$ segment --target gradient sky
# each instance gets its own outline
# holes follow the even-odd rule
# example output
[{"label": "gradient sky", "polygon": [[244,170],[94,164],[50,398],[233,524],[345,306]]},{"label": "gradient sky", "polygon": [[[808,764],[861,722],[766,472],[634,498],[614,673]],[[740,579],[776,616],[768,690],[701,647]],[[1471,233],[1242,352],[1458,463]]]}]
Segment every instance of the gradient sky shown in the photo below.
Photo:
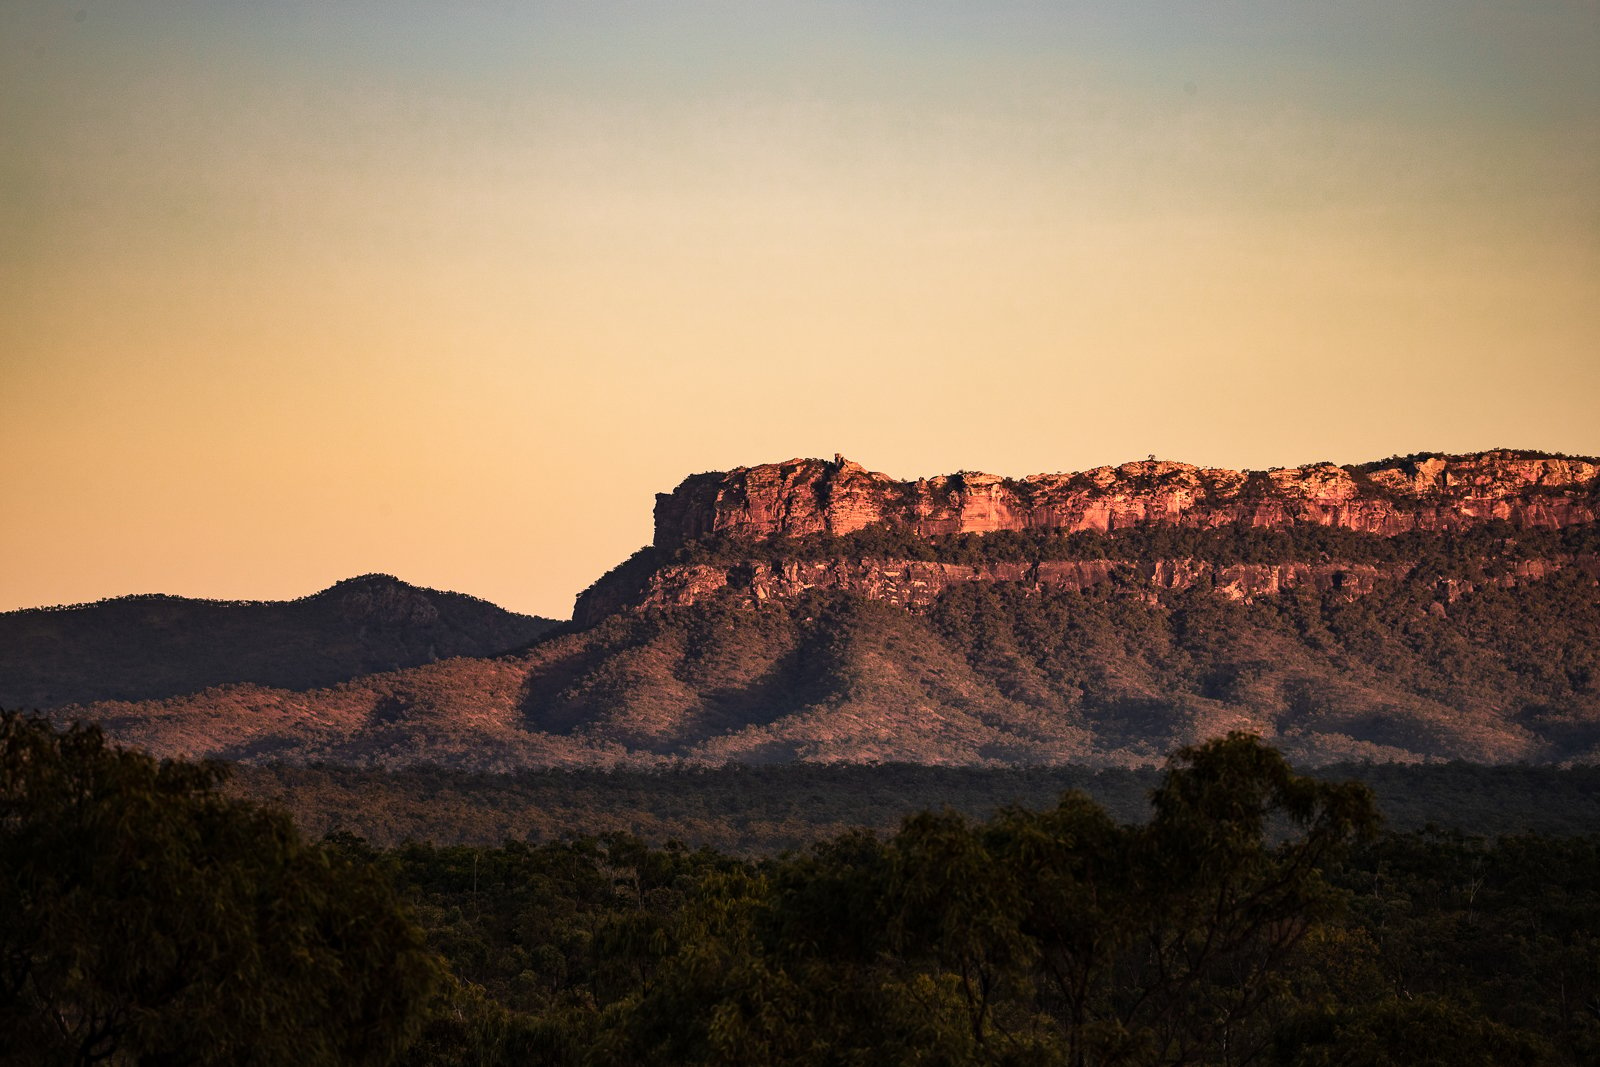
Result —
[{"label": "gradient sky", "polygon": [[1005,2],[480,2],[5,0],[0,28],[0,610],[154,591],[196,596],[286,599],[371,570],[564,618],[576,592],[649,538],[652,497],[694,471],[838,452],[901,478],[972,468],[1017,475],[1158,457],[1253,468],[1502,446],[1600,454],[1600,2]]}]

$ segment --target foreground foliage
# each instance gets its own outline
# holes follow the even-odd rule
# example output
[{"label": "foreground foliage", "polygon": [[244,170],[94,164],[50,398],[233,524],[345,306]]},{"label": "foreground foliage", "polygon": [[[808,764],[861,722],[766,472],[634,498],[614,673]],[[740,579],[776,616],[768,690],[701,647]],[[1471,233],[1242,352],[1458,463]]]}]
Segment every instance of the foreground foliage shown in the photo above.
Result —
[{"label": "foreground foliage", "polygon": [[1151,792],[1148,820],[1123,822],[1073,789],[1045,809],[1009,805],[980,820],[948,809],[911,816],[889,835],[850,830],[778,857],[751,858],[671,843],[657,849],[622,831],[490,848],[409,843],[383,851],[346,832],[308,846],[280,816],[217,795],[215,768],[163,763],[108,747],[94,730],[55,733],[36,720],[0,719],[0,1063],[401,1063],[409,1065],[819,1064],[1032,1065],[1575,1065],[1600,1062],[1600,838],[1517,836],[1491,841],[1434,831],[1376,836],[1377,812],[1366,787],[1297,775],[1278,753],[1243,733],[1179,751]]},{"label": "foreground foliage", "polygon": [[214,766],[155,761],[140,753],[112,748],[94,728],[56,732],[41,720],[2,714],[0,729],[0,1062],[33,1065],[94,1063],[219,1064],[383,1064],[410,1043],[439,968],[389,886],[376,872],[302,839],[287,816],[223,797],[215,791],[223,772]]}]

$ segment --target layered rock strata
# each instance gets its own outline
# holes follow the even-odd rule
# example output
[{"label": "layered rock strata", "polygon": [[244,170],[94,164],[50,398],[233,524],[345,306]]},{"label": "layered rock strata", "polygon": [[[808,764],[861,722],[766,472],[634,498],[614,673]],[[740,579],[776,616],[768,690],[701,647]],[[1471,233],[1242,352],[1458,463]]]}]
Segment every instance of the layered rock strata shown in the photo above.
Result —
[{"label": "layered rock strata", "polygon": [[671,493],[657,495],[654,546],[669,552],[714,534],[757,540],[773,536],[844,535],[880,523],[930,536],[1010,530],[1111,531],[1151,523],[1207,528],[1240,523],[1262,528],[1314,523],[1386,536],[1413,530],[1457,530],[1495,519],[1530,528],[1556,528],[1595,521],[1600,505],[1596,492],[1600,463],[1592,459],[1544,456],[1501,450],[1468,455],[1416,457],[1345,467],[1324,463],[1258,472],[1206,468],[1154,459],[1076,473],[1042,474],[1016,480],[972,472],[901,482],[838,456],[832,462],[805,458],[688,477]]},{"label": "layered rock strata", "polygon": [[[844,459],[803,459],[692,476],[656,501],[654,546],[660,566],[621,568],[579,595],[573,620],[586,627],[619,610],[679,607],[728,592],[747,603],[793,598],[811,590],[841,590],[918,610],[953,586],[970,582],[1011,582],[1036,590],[1083,590],[1120,576],[1154,590],[1181,590],[1202,584],[1231,599],[1246,599],[1300,586],[1363,595],[1382,579],[1404,577],[1409,568],[1330,561],[1219,565],[1190,559],[1034,561],[970,564],[886,558],[799,559],[773,562],[768,552],[737,560],[739,542],[846,535],[878,525],[928,538],[1005,531],[1114,532],[1152,524],[1203,529],[1239,524],[1262,529],[1321,524],[1384,537],[1415,530],[1450,532],[1498,520],[1525,529],[1556,529],[1595,521],[1600,508],[1600,461],[1502,450],[1469,455],[1409,457],[1344,468],[1325,463],[1263,472],[1220,470],[1157,460],[1014,480],[975,472],[900,482]],[[683,562],[681,550],[706,539],[735,546],[733,563]],[[1594,561],[1569,559],[1527,561],[1495,580],[1514,582],[1574,563],[1592,571]],[[1440,593],[1444,604],[1460,593],[1453,588]]]}]

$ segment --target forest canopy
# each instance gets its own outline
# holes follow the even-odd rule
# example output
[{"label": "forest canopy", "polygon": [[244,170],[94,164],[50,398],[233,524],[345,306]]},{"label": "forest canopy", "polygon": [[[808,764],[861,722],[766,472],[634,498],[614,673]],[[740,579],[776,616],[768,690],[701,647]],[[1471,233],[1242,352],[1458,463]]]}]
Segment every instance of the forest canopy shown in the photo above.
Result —
[{"label": "forest canopy", "polygon": [[381,850],[346,832],[307,842],[284,815],[219,793],[220,768],[153,759],[111,746],[92,727],[58,731],[41,720],[0,715],[0,1024],[0,1063],[716,1064],[1407,1065],[1585,1064],[1600,1052],[1600,838],[1517,836],[1492,842],[1445,833],[1380,834],[1374,797],[1364,785],[1297,774],[1277,751],[1241,733],[1176,752],[1149,792],[1148,818],[1124,823],[1077,789],[1042,807],[1009,805],[982,818],[926,809],[887,833],[846,830],[777,856],[742,856],[670,842],[658,848],[622,831],[484,848],[411,842]]}]

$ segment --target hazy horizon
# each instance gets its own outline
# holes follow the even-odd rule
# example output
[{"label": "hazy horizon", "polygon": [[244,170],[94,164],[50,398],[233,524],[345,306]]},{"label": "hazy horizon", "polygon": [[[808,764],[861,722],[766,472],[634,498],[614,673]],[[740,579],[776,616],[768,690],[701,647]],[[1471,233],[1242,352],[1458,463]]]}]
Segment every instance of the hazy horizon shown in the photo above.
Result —
[{"label": "hazy horizon", "polygon": [[1600,3],[1351,3],[1304,9],[1251,0],[1197,8],[1175,3],[528,3],[24,3],[0,11],[0,232],[0,501],[6,509],[0,611],[145,592],[229,599],[291,599],[371,571],[563,619],[580,589],[649,539],[651,502],[689,473],[837,452],[900,478],[976,469],[1021,476],[1160,456],[1206,466],[1260,468],[1505,446],[1600,455]]}]

